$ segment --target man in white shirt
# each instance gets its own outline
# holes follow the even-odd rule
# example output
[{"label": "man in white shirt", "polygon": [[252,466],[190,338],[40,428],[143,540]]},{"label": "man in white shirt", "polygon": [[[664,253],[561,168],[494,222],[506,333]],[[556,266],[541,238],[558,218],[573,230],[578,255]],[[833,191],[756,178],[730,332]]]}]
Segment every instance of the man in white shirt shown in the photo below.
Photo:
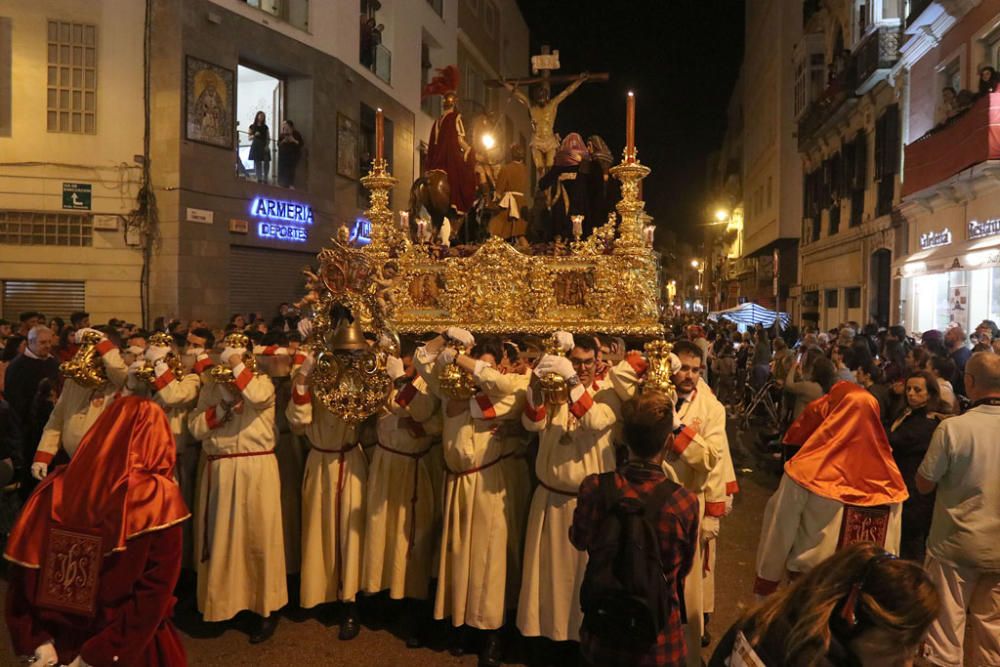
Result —
[{"label": "man in white shirt", "polygon": [[[1000,665],[1000,486],[996,481],[1000,463],[1000,440],[996,434],[1000,422],[1000,356],[985,352],[972,355],[965,367],[964,384],[974,407],[963,415],[945,420],[936,430],[915,479],[920,493],[937,492],[925,566],[941,597],[941,613],[929,631],[927,642],[929,660],[935,665],[960,667],[967,652],[973,665]],[[975,644],[966,651],[963,645],[966,636]]]}]

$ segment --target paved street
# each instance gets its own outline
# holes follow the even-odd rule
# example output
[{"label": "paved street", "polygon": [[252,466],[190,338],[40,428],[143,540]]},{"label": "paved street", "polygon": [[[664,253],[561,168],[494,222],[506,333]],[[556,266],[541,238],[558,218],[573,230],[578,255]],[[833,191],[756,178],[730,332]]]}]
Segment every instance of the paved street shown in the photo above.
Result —
[{"label": "paved street", "polygon": [[[375,631],[366,626],[357,639],[349,642],[338,642],[336,625],[326,626],[312,615],[297,610],[283,613],[281,623],[274,638],[262,646],[249,646],[245,632],[225,624],[212,628],[199,627],[195,636],[186,632],[183,636],[191,666],[242,665],[250,666],[297,667],[304,665],[338,665],[392,667],[424,667],[448,665],[476,665],[476,657],[470,654],[457,659],[447,652],[428,649],[408,650],[403,641],[389,629]],[[753,470],[739,475],[741,491],[737,498],[733,514],[723,521],[720,535],[717,588],[717,612],[710,625],[713,636],[718,638],[741,613],[752,599],[753,566],[763,506],[778,481],[774,471],[764,471],[734,438],[734,454],[737,470]],[[508,642],[508,664],[525,665],[524,651],[519,642]],[[15,664],[8,640],[0,645],[0,665]],[[180,620],[180,625],[190,632],[193,624],[186,613]],[[707,659],[711,648],[704,652]]]}]

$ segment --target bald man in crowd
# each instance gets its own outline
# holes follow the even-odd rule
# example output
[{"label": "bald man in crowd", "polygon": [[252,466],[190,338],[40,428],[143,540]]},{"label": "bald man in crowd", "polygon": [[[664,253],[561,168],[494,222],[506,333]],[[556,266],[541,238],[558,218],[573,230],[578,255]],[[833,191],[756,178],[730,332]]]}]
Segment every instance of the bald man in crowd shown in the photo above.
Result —
[{"label": "bald man in crowd", "polygon": [[[974,406],[964,414],[944,420],[934,433],[926,455],[917,472],[917,489],[924,494],[937,492],[927,549],[925,566],[941,597],[941,613],[929,631],[926,644],[930,663],[944,667],[961,666],[966,654],[974,665],[1000,665],[1000,491],[996,479],[1000,463],[1000,357],[988,351],[972,354],[965,366],[964,384]],[[964,646],[966,638],[973,646]]]}]

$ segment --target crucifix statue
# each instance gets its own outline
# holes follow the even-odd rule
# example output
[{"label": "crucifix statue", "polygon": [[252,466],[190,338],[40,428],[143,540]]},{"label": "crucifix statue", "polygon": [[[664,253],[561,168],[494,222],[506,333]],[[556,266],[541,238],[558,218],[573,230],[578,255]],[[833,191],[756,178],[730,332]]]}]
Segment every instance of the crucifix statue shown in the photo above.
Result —
[{"label": "crucifix statue", "polygon": [[[495,81],[487,81],[487,85],[501,85],[528,108],[532,119],[533,132],[530,147],[537,174],[540,178],[553,165],[555,154],[559,146],[559,140],[554,131],[554,127],[559,104],[575,91],[586,81],[607,81],[608,77],[606,73],[598,74],[582,73],[578,75],[551,76],[551,71],[559,68],[558,51],[550,52],[549,46],[542,46],[540,55],[532,57],[532,70],[537,75],[531,78]],[[555,96],[551,97],[551,87],[552,83],[570,83],[567,87]],[[531,100],[519,90],[519,86],[534,84]]]}]

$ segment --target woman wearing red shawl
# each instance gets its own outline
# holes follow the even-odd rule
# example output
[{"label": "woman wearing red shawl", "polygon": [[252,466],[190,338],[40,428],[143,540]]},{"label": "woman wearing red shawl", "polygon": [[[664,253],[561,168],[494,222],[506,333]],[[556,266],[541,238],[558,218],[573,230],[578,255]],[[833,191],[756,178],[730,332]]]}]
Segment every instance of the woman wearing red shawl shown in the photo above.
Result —
[{"label": "woman wearing red shawl", "polygon": [[150,401],[134,396],[115,401],[88,431],[71,462],[48,475],[27,502],[13,530],[4,556],[11,563],[5,619],[17,654],[33,657],[37,665],[183,667],[188,663],[181,642],[169,620],[175,600],[172,593],[180,572],[182,548],[182,522],[190,516],[174,478],[175,448],[169,424],[162,410]]},{"label": "woman wearing red shawl", "polygon": [[828,395],[814,402],[793,427],[804,446],[788,463],[778,489],[769,501],[765,511],[757,557],[754,593],[764,596],[776,590],[786,573],[793,577],[806,572],[841,548],[855,542],[873,542],[893,553],[898,553],[901,530],[901,507],[908,494],[881,423],[877,400],[865,388],[842,380],[833,387]]}]

